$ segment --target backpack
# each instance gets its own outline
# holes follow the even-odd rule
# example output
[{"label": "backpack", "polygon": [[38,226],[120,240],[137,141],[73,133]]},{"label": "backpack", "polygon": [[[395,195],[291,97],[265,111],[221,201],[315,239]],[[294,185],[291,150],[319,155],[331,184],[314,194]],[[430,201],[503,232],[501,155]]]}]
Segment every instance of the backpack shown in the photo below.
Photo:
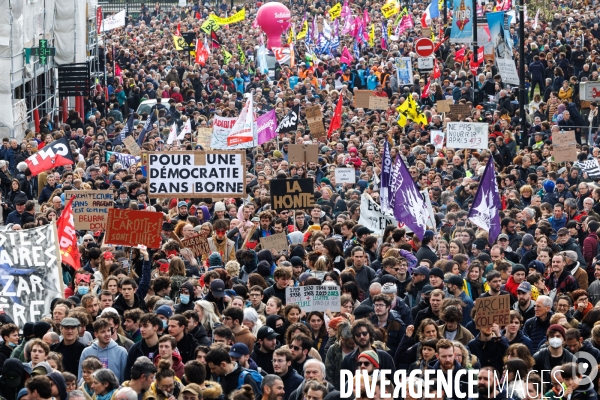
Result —
[{"label": "backpack", "polygon": [[259,392],[259,395],[262,395],[262,384],[263,376],[258,371],[244,368],[243,367],[242,371],[239,376],[238,385],[238,389],[240,389],[243,384],[247,375],[250,375],[255,382]]}]

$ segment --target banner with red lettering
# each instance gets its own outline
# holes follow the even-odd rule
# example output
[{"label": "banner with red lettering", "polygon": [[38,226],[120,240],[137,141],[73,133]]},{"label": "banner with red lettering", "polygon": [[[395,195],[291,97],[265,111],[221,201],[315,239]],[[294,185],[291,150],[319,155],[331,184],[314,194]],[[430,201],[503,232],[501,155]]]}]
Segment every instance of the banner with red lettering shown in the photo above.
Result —
[{"label": "banner with red lettering", "polygon": [[215,115],[213,121],[213,129],[210,147],[213,150],[232,150],[249,148],[254,146],[253,142],[240,143],[229,146],[228,143],[228,138],[238,118],[232,118],[222,117]]},{"label": "banner with red lettering", "polygon": [[78,250],[76,233],[75,228],[72,204],[76,197],[73,196],[67,203],[61,215],[57,221],[57,228],[62,262],[70,266],[76,270],[80,270],[80,254]]}]

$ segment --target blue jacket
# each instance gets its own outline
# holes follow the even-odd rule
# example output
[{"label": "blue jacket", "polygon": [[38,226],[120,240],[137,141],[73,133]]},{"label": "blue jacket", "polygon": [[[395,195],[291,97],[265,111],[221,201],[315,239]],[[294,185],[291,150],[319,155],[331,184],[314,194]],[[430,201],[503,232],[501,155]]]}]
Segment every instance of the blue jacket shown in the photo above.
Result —
[{"label": "blue jacket", "polygon": [[116,376],[119,382],[123,382],[125,379],[125,370],[127,362],[127,352],[124,347],[119,346],[112,338],[111,341],[105,349],[102,349],[98,344],[96,339],[92,344],[92,345],[83,350],[80,359],[78,371],[78,379],[81,379],[82,375],[82,364],[85,359],[90,356],[96,356],[103,363],[104,367],[111,370]]},{"label": "blue jacket", "polygon": [[557,219],[553,216],[549,218],[548,219],[554,231],[558,231],[560,228],[565,227],[567,222],[567,218],[565,214],[563,212],[563,218],[561,219]]},{"label": "blue jacket", "polygon": [[301,385],[304,380],[304,377],[298,374],[295,369],[290,366],[287,373],[281,377],[282,382],[283,380],[285,393],[283,399],[284,400],[288,400],[294,390],[295,390]]},{"label": "blue jacket", "polygon": [[530,72],[532,77],[532,80],[539,80],[543,81],[545,69],[543,63],[540,61],[536,61],[532,63],[531,63],[529,67]]}]

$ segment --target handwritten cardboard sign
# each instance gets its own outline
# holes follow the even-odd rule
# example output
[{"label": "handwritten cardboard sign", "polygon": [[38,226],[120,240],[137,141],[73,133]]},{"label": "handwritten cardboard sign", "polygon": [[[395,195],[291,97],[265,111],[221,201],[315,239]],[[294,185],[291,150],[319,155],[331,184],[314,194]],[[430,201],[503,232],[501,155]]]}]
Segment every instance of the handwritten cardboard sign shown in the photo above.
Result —
[{"label": "handwritten cardboard sign", "polygon": [[554,161],[559,162],[571,162],[577,160],[577,151],[576,146],[575,131],[561,131],[552,135],[553,153]]},{"label": "handwritten cardboard sign", "polygon": [[485,297],[479,297],[475,302],[475,307],[476,311],[475,316],[475,321],[477,329],[480,330],[483,328],[491,327],[493,324],[497,324],[502,327],[508,325],[510,321],[510,295],[504,295]]},{"label": "handwritten cardboard sign", "polygon": [[345,183],[355,183],[356,181],[356,172],[354,168],[336,168],[335,171],[335,180],[336,184]]},{"label": "handwritten cardboard sign", "polygon": [[354,90],[355,107],[360,108],[369,108],[369,102],[371,97],[373,96],[374,92],[369,90]]},{"label": "handwritten cardboard sign", "polygon": [[131,154],[135,156],[139,156],[141,152],[141,149],[135,140],[132,136],[128,136],[123,140],[123,144],[124,142],[126,148],[131,152]]},{"label": "handwritten cardboard sign", "polygon": [[284,233],[274,234],[269,236],[260,238],[260,242],[262,249],[280,251],[284,251],[288,249],[288,244],[287,235]]},{"label": "handwritten cardboard sign", "polygon": [[453,105],[453,100],[438,100],[436,103],[437,112],[441,113],[446,112],[450,112],[450,106]]},{"label": "handwritten cardboard sign", "polygon": [[205,235],[199,235],[188,239],[182,239],[181,242],[183,246],[191,250],[195,257],[201,257],[207,255],[211,253],[207,238]]},{"label": "handwritten cardboard sign", "polygon": [[110,208],[108,215],[108,221],[104,243],[109,244],[135,247],[141,244],[154,249],[159,248],[161,244],[161,240],[160,233],[164,214],[161,212],[137,211],[126,209],[120,209]]},{"label": "handwritten cardboard sign", "polygon": [[314,205],[314,182],[312,178],[304,179],[274,179],[270,181],[270,186],[271,202],[272,208],[278,212],[282,210],[307,209],[312,209]]},{"label": "handwritten cardboard sign", "polygon": [[368,108],[374,110],[387,110],[389,106],[389,101],[387,97],[370,96],[369,100],[369,104]]},{"label": "handwritten cardboard sign", "polygon": [[468,117],[471,115],[470,106],[466,104],[450,104],[449,106],[450,112],[449,110],[450,116],[453,120],[457,120],[459,116],[459,115],[463,118]]},{"label": "handwritten cardboard sign", "polygon": [[76,197],[72,204],[73,209],[75,230],[105,230],[108,222],[108,210],[114,207],[114,193],[110,190],[81,190],[79,191],[66,191],[65,196],[65,201],[69,201],[72,196]]},{"label": "handwritten cardboard sign", "polygon": [[317,138],[325,135],[325,129],[323,123],[323,118],[320,106],[316,105],[314,106],[310,106],[305,108],[306,118],[310,129],[310,133]]},{"label": "handwritten cardboard sign", "polygon": [[198,128],[197,133],[197,138],[196,140],[197,144],[201,145],[204,150],[211,150],[210,146],[212,135],[212,129],[210,128]]},{"label": "handwritten cardboard sign", "polygon": [[317,145],[293,144],[288,146],[288,162],[318,162],[319,146]]},{"label": "handwritten cardboard sign", "polygon": [[340,292],[338,287],[332,286],[310,285],[309,286],[291,287],[286,287],[286,304],[297,304],[303,311],[308,312],[316,311],[323,312],[327,311],[338,312],[341,310],[340,299]]}]

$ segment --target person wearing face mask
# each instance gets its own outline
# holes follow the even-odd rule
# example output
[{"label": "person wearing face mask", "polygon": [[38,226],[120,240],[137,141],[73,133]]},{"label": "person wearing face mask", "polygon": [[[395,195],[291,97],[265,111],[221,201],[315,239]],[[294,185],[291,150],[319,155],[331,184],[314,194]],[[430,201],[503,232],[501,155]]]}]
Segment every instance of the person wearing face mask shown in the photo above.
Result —
[{"label": "person wearing face mask", "polygon": [[175,306],[175,314],[181,314],[189,310],[193,310],[195,305],[194,302],[199,299],[196,298],[193,284],[189,281],[182,284],[180,288],[180,292],[179,297],[180,303]]},{"label": "person wearing face mask", "polygon": [[[548,347],[542,348],[534,354],[534,370],[541,371],[543,382],[550,382],[549,370],[550,371],[555,367],[568,362],[575,362],[576,360],[574,356],[567,349],[563,348],[563,343],[565,342],[566,332],[564,326],[557,324],[553,324],[549,326],[546,334]],[[546,386],[545,390],[549,390],[550,388]]]},{"label": "person wearing face mask", "polygon": [[162,327],[159,331],[159,335],[166,331],[167,327],[168,329],[168,324],[169,318],[173,315],[173,311],[170,306],[166,305],[163,305],[158,308],[155,312],[162,322]]},{"label": "person wearing face mask", "polygon": [[9,359],[12,352],[19,344],[19,328],[14,324],[4,324],[0,330],[0,335],[4,341],[0,347],[0,370],[6,359]]}]

